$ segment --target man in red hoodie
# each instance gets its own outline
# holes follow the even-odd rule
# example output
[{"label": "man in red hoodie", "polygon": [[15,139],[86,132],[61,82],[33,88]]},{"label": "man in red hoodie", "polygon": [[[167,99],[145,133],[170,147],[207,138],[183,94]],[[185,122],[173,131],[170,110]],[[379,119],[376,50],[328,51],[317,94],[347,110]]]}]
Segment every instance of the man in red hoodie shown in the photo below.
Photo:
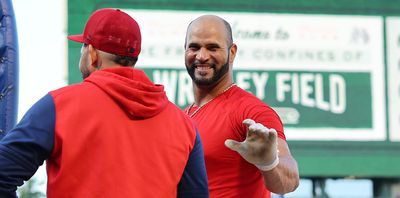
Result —
[{"label": "man in red hoodie", "polygon": [[68,86],[50,92],[37,102],[25,115],[15,128],[10,130],[0,143],[0,198],[16,197],[16,189],[32,176],[40,165],[46,160],[48,177],[47,197],[52,198],[75,197],[95,198],[160,197],[208,197],[208,188],[201,141],[196,129],[188,117],[177,107],[168,101],[163,86],[152,83],[143,71],[134,69],[141,47],[141,34],[137,22],[127,14],[117,9],[106,8],[95,11],[88,20],[82,35],[68,36],[70,40],[82,43],[80,66],[84,81],[78,84]]}]

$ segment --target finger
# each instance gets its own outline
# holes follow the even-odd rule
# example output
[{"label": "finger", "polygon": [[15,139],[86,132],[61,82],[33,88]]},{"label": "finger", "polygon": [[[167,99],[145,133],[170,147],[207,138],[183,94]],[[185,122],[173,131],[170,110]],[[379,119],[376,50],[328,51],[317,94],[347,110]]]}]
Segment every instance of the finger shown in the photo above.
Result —
[{"label": "finger", "polygon": [[242,152],[241,149],[241,142],[240,142],[233,140],[229,139],[225,141],[225,146],[234,151],[238,152]]},{"label": "finger", "polygon": [[256,124],[251,124],[253,125],[249,126],[249,130],[254,131],[262,132],[266,133],[268,132],[268,128],[267,128],[263,125],[260,123],[254,123]]},{"label": "finger", "polygon": [[251,125],[255,124],[256,122],[254,120],[250,119],[246,119],[243,121],[243,125],[244,124],[249,127]]},{"label": "finger", "polygon": [[271,142],[272,140],[272,142],[277,140],[277,131],[275,129],[271,128],[268,130],[268,135],[269,133],[268,137]]}]

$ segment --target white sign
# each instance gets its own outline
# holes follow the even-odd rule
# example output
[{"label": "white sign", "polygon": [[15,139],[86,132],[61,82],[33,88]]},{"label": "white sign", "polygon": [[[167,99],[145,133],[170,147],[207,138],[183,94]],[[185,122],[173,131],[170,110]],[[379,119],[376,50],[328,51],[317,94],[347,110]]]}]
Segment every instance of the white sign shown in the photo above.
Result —
[{"label": "white sign", "polygon": [[388,17],[386,22],[387,32],[387,49],[388,60],[387,58],[388,66],[388,101],[389,121],[390,141],[400,141],[400,17]]},{"label": "white sign", "polygon": [[[250,72],[263,70],[267,71],[280,72],[276,77],[279,89],[277,98],[280,102],[286,100],[285,94],[290,94],[295,98],[294,90],[288,82],[296,80],[308,90],[297,93],[299,98],[291,99],[308,108],[317,108],[339,114],[346,112],[346,84],[341,75],[330,75],[329,80],[330,87],[335,89],[326,92],[337,94],[329,102],[325,102],[321,92],[323,80],[321,74],[307,74],[307,72],[330,72],[357,75],[358,73],[369,76],[368,86],[371,90],[371,96],[367,96],[370,102],[372,127],[356,128],[339,126],[335,127],[307,128],[285,127],[287,138],[295,140],[386,140],[386,129],[383,39],[383,18],[378,16],[307,15],[293,14],[245,13],[221,12],[179,11],[139,10],[125,10],[138,21],[142,32],[142,53],[136,66],[144,68],[161,68],[184,69],[184,51],[185,35],[188,24],[197,17],[206,14],[215,14],[225,19],[231,24],[234,41],[238,46],[238,52],[235,62],[234,68]],[[185,72],[174,73],[174,83],[179,84],[185,94],[191,94],[190,79]],[[294,123],[300,114],[296,109],[289,106],[279,108],[280,112],[287,113]],[[248,86],[243,79],[249,77],[247,72],[246,76],[236,76],[237,84],[243,88]],[[162,83],[172,83],[161,76],[170,74],[156,72],[152,74]],[[178,95],[177,102],[183,102],[193,97],[186,95]],[[284,71],[306,72],[299,76]],[[256,76],[262,82],[267,83],[266,76]],[[176,91],[177,85],[167,86],[170,91]],[[265,96],[264,92],[258,92],[264,94],[254,94]],[[169,98],[176,97],[173,93]],[[257,86],[265,87],[265,84]]]}]

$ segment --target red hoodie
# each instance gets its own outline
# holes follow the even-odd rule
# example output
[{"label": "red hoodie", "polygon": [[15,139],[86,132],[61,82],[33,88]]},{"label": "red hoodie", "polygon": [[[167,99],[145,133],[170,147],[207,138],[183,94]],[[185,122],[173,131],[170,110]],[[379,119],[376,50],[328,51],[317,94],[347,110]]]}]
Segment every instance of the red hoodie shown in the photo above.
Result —
[{"label": "red hoodie", "polygon": [[196,130],[188,117],[177,107],[168,101],[163,86],[153,84],[146,76],[143,71],[124,67],[115,67],[94,72],[80,84],[65,87],[50,93],[54,98],[56,122],[54,147],[47,162],[48,182],[47,196],[51,198],[74,197],[96,198],[101,197],[147,197],[177,197],[177,188],[196,142]]}]

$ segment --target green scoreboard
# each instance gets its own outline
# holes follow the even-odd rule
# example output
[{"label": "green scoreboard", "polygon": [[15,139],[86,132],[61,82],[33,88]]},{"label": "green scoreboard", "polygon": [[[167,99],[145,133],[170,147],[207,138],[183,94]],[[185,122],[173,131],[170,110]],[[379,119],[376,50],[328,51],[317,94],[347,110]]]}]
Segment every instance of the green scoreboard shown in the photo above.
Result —
[{"label": "green scoreboard", "polygon": [[[130,1],[117,0],[107,1],[94,0],[88,1],[68,0],[68,34],[80,34],[90,13],[98,8],[109,7],[119,8],[125,11],[138,21],[142,32],[142,51],[136,67],[144,70],[154,82],[164,84],[169,99],[182,108],[193,102],[191,79],[186,72],[184,64],[184,42],[187,25],[196,17],[206,14],[220,15],[232,25],[234,41],[238,46],[238,52],[234,65],[234,80],[237,85],[251,92],[276,110],[284,122],[286,135],[293,155],[298,160],[301,177],[342,177],[351,176],[365,178],[389,178],[400,177],[400,94],[400,3],[388,0],[356,0],[352,1],[336,0],[302,0],[298,1],[280,0],[267,1],[263,0],[245,1],[231,0],[198,0],[192,1],[180,0],[168,1],[164,0]],[[78,68],[80,45],[69,41],[68,46],[69,84],[82,81]]]}]

